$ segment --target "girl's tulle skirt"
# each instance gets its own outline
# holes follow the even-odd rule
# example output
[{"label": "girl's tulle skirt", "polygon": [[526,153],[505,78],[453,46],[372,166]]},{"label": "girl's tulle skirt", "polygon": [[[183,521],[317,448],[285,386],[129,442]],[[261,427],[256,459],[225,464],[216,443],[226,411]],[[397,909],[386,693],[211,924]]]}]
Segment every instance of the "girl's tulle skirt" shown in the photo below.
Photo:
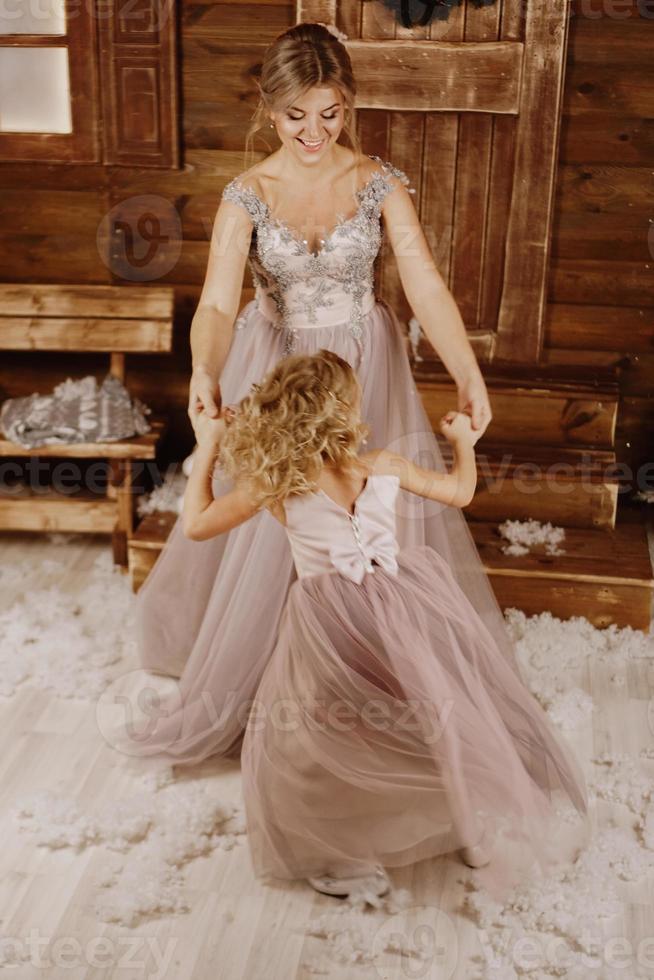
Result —
[{"label": "girl's tulle skirt", "polygon": [[353,874],[374,862],[392,869],[476,843],[483,826],[493,847],[491,864],[474,872],[487,890],[499,897],[525,877],[552,869],[563,858],[563,834],[575,823],[578,843],[589,834],[585,780],[571,750],[555,733],[545,713],[498,648],[493,637],[457,583],[447,563],[430,546],[411,546],[399,551],[397,576],[378,567],[359,584],[335,572],[296,580],[290,589],[276,645],[260,681],[245,730],[241,754],[243,794],[252,862],[258,878],[293,879],[322,874]]}]

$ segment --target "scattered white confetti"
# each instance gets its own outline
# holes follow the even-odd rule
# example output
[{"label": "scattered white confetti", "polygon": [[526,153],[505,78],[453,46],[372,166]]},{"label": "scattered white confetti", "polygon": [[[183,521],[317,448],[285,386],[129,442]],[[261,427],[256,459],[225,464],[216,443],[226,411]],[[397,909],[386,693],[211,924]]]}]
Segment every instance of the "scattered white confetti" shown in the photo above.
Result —
[{"label": "scattered white confetti", "polygon": [[51,691],[60,697],[86,699],[95,697],[109,684],[128,655],[135,656],[132,611],[133,598],[129,578],[115,566],[109,549],[100,554],[93,564],[84,587],[74,595],[61,588],[58,574],[64,567],[59,563],[51,565],[41,562],[38,568],[41,582],[45,573],[51,575],[51,583],[31,588],[29,584],[35,570],[31,562],[13,564],[9,583],[17,593],[16,599],[0,611],[0,635],[4,638],[0,648],[0,695],[8,697],[24,684]]},{"label": "scattered white confetti", "polygon": [[[504,614],[526,682],[553,722],[572,742],[587,774],[591,811],[598,832],[572,865],[515,890],[502,906],[475,884],[474,871],[459,867],[466,891],[459,910],[482,941],[483,953],[472,953],[464,974],[472,980],[541,979],[564,976],[570,980],[611,980],[644,976],[637,962],[615,966],[606,952],[609,938],[620,930],[630,892],[654,872],[654,746],[645,745],[628,752],[591,752],[579,733],[588,735],[593,712],[601,710],[591,693],[613,689],[621,700],[631,672],[654,664],[654,636],[629,627],[598,629],[582,616],[561,620],[547,612],[531,617],[512,607]],[[13,814],[22,833],[37,846],[80,853],[98,847],[107,859],[96,883],[95,912],[99,920],[132,929],[147,919],[193,913],[186,872],[193,861],[218,850],[228,853],[244,841],[246,826],[242,806],[221,800],[219,779],[213,776],[175,778],[173,769],[140,763],[143,769],[135,777],[125,761],[125,794],[91,808],[82,806],[72,792],[42,790],[12,801]],[[138,666],[136,647],[128,635],[134,600],[127,577],[114,568],[108,547],[95,563],[81,590],[73,597],[60,584],[69,567],[65,561],[37,558],[0,566],[0,591],[7,599],[0,607],[0,627],[5,641],[0,650],[0,691],[9,698],[25,683],[50,692],[54,698],[80,697],[94,710],[96,698],[119,671]],[[425,966],[425,950],[414,943],[412,931],[384,930],[392,917],[420,904],[410,892],[393,886],[385,897],[362,893],[334,904],[303,927],[312,947],[302,966],[308,976],[333,975],[335,962],[363,977],[378,977],[381,959],[396,957],[418,974]],[[520,940],[536,945],[537,957],[521,955]],[[234,922],[234,914],[226,909],[223,922]],[[307,902],[317,898],[307,883]],[[61,544],[53,545],[53,554],[61,558]]]},{"label": "scattered white confetti", "polygon": [[140,495],[137,499],[136,507],[139,518],[154,512],[170,512],[181,514],[183,501],[183,496],[187,481],[187,476],[179,463],[171,463],[167,469],[162,484],[154,488],[150,493]]},{"label": "scattered white confetti", "polygon": [[511,555],[520,555],[528,553],[534,545],[545,545],[545,554],[552,555],[565,554],[565,549],[558,547],[565,538],[565,528],[554,526],[549,522],[545,524],[533,519],[529,519],[525,521],[515,520],[507,520],[498,526],[500,533],[510,544],[502,546],[502,552]]},{"label": "scattered white confetti", "polygon": [[53,849],[68,847],[80,852],[91,845],[102,845],[110,852],[129,854],[129,858],[104,871],[98,883],[102,890],[94,909],[101,920],[133,927],[145,917],[190,911],[185,896],[184,866],[194,859],[217,849],[231,850],[245,833],[245,821],[240,805],[221,802],[209,780],[182,780],[170,782],[156,792],[152,791],[152,781],[145,775],[127,799],[110,802],[89,813],[83,813],[73,799],[46,790],[27,795],[14,806],[13,814],[21,829],[32,836],[36,844]]}]

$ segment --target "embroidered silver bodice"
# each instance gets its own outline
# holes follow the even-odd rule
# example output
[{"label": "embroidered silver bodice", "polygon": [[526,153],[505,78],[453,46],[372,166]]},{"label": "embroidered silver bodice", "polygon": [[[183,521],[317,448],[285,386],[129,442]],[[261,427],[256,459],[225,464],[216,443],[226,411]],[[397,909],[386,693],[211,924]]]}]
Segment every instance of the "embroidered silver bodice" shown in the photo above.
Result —
[{"label": "embroidered silver bodice", "polygon": [[[334,226],[315,252],[310,251],[307,242],[284,222],[271,214],[269,206],[237,176],[228,182],[223,191],[222,198],[242,206],[247,212],[253,225],[248,258],[254,284],[257,307],[275,326],[285,332],[285,354],[292,353],[296,348],[297,331],[304,328],[346,324],[358,342],[362,340],[364,318],[375,304],[374,279],[374,263],[382,242],[381,209],[384,198],[394,188],[390,176],[396,177],[413,193],[407,174],[375,155],[369,155],[380,167],[355,194],[357,205],[355,212],[348,217],[339,214]],[[240,317],[235,325],[237,329],[244,324]]]}]

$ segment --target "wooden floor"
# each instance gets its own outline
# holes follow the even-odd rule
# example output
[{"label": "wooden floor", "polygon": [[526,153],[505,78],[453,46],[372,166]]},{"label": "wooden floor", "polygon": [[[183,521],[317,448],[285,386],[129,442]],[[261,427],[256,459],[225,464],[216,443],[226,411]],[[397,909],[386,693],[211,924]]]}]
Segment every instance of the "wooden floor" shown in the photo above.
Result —
[{"label": "wooden floor", "polygon": [[[395,887],[411,889],[411,904],[405,912],[371,912],[369,939],[373,953],[394,933],[421,943],[420,922],[437,923],[445,947],[422,967],[387,953],[368,965],[340,963],[328,939],[310,936],[311,923],[342,907],[338,900],[317,895],[302,881],[280,889],[261,886],[253,876],[244,836],[232,851],[215,851],[186,865],[190,912],[157,918],[132,928],[100,922],[93,912],[100,877],[112,855],[104,845],[80,850],[40,848],[12,823],[9,813],[13,801],[33,791],[47,789],[70,795],[82,811],[93,808],[99,799],[121,799],[129,790],[130,781],[99,733],[93,701],[63,699],[24,684],[13,697],[0,699],[2,823],[0,910],[3,936],[24,941],[32,929],[44,940],[41,955],[52,964],[45,970],[30,962],[6,972],[11,978],[133,978],[150,977],[202,980],[307,980],[318,970],[301,965],[325,956],[319,975],[346,980],[363,978],[466,978],[479,975],[471,972],[468,955],[483,960],[484,932],[458,913],[469,871],[453,855],[391,872]],[[634,666],[624,686],[611,685],[607,670],[591,670],[585,679],[597,707],[587,727],[573,735],[581,757],[601,751],[631,751],[654,747],[654,725],[647,724],[654,664]],[[66,569],[57,586],[74,594],[84,586],[95,557],[110,546],[106,538],[75,536],[65,544],[24,534],[0,535],[1,567],[16,566],[27,557],[34,563],[32,587],[39,587],[45,574],[38,571],[41,558],[62,561]],[[651,936],[654,919],[654,891],[652,880],[625,884],[622,911],[608,932],[631,942],[634,955],[639,942]],[[239,800],[239,764],[221,762],[197,768],[222,799]],[[630,824],[627,808],[599,801],[597,821]],[[22,586],[7,580],[0,598],[0,613],[11,606]],[[654,976],[654,967],[639,973],[634,966],[620,976]],[[589,968],[588,977],[605,975]],[[95,956],[94,944],[106,940]]]}]

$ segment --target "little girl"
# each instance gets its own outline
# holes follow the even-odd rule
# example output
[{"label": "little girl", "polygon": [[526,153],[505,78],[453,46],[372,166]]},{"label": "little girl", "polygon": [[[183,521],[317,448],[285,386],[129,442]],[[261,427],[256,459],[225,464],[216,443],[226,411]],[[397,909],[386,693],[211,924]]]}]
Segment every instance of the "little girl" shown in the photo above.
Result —
[{"label": "little girl", "polygon": [[[282,360],[242,401],[215,420],[201,413],[195,424],[198,447],[183,501],[183,532],[198,542],[227,531],[265,507],[287,530],[298,577],[290,589],[274,652],[263,673],[247,722],[242,749],[242,784],[250,851],[256,876],[286,879],[307,878],[318,891],[343,897],[364,886],[381,896],[390,886],[384,867],[401,866],[459,849],[465,863],[478,869],[482,883],[499,898],[539,861],[542,869],[555,861],[554,793],[570,800],[588,831],[586,782],[572,754],[556,737],[546,716],[519,676],[516,665],[502,654],[441,556],[427,545],[398,549],[394,531],[396,498],[401,488],[445,506],[463,507],[472,500],[476,483],[474,436],[468,415],[450,411],[440,421],[440,433],[453,444],[454,463],[450,473],[431,472],[386,449],[357,454],[366,431],[359,417],[361,388],[350,365],[334,353],[323,349],[313,356],[297,355]],[[216,461],[233,481],[233,489],[214,500],[211,479]],[[501,857],[489,858],[501,832],[506,836]]]}]

